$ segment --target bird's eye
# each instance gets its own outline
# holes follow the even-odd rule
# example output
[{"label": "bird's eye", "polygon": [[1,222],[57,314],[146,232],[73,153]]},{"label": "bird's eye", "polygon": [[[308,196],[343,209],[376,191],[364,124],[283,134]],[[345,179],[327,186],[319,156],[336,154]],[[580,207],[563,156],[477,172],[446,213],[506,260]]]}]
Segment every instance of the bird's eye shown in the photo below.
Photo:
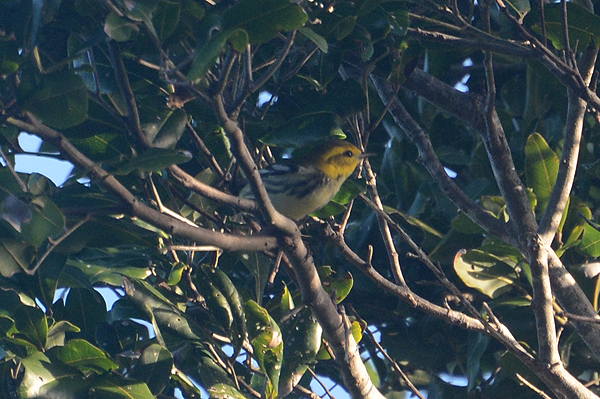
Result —
[{"label": "bird's eye", "polygon": [[354,153],[350,150],[349,150],[345,152],[344,155],[345,156],[350,158],[354,156]]}]

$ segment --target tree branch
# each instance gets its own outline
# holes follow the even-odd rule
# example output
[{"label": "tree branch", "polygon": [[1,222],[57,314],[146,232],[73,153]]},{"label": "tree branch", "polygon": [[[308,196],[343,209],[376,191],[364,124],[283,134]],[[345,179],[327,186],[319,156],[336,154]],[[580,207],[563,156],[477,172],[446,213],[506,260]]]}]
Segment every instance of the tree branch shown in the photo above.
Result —
[{"label": "tree branch", "polygon": [[[567,88],[568,108],[565,124],[564,140],[557,178],[546,208],[539,225],[538,232],[544,244],[549,247],[557,230],[565,209],[573,184],[576,173],[585,113],[587,108],[587,103],[578,97],[572,90]],[[580,62],[580,71],[586,83],[590,83],[598,53],[598,48],[590,48],[584,52]]]},{"label": "tree branch", "polygon": [[271,236],[245,236],[225,234],[202,228],[197,228],[161,213],[145,205],[128,190],[118,180],[88,158],[75,147],[60,133],[44,125],[31,114],[25,113],[26,121],[9,117],[9,123],[23,130],[36,135],[51,144],[61,152],[65,158],[78,168],[87,171],[92,180],[102,185],[117,197],[128,209],[128,213],[164,230],[168,233],[193,240],[203,245],[212,245],[225,250],[237,251],[244,250],[264,250],[276,248],[278,244],[276,238]]},{"label": "tree branch", "polygon": [[[419,162],[424,165],[443,192],[452,201],[472,219],[489,233],[505,241],[511,240],[507,227],[503,222],[493,216],[469,198],[448,175],[436,155],[432,145],[426,133],[408,113],[398,99],[390,83],[379,77],[371,75],[372,80],[384,104],[390,104],[389,111],[396,122],[404,131],[412,142],[416,145],[419,152]],[[438,97],[439,101],[444,101],[444,95],[449,106],[457,106],[461,111],[470,107],[465,105],[464,99],[469,96],[449,96],[447,91],[441,90]],[[461,101],[457,103],[458,98],[448,98],[450,97],[459,97]],[[469,117],[471,111],[463,111],[469,113]],[[455,93],[460,93],[453,89]]]},{"label": "tree branch", "polygon": [[324,335],[335,356],[335,361],[344,381],[346,387],[353,398],[376,399],[383,399],[382,395],[373,384],[364,365],[357,345],[352,335],[348,333],[344,320],[338,312],[336,306],[323,288],[314,263],[314,259],[303,242],[298,228],[294,222],[280,214],[274,209],[269,199],[255,164],[244,142],[243,133],[236,122],[226,113],[222,96],[218,95],[214,97],[215,111],[224,129],[230,140],[233,154],[248,178],[251,186],[256,196],[258,205],[262,213],[271,224],[276,227],[282,236],[280,242],[293,267],[297,282],[300,289],[303,303],[310,308],[314,316],[322,327]]}]

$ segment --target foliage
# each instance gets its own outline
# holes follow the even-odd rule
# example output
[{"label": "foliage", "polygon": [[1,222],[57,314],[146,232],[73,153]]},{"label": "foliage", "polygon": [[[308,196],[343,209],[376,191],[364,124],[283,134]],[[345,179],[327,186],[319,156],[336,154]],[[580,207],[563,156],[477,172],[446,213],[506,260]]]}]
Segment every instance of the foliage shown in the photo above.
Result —
[{"label": "foliage", "polygon": [[[600,353],[598,324],[576,324],[569,313],[595,317],[600,289],[592,268],[580,267],[600,256],[600,233],[594,221],[600,202],[598,98],[591,75],[596,61],[599,19],[587,1],[545,5],[534,1],[435,1],[416,2],[387,0],[326,1],[248,0],[229,1],[171,0],[83,0],[43,1],[3,0],[0,4],[0,318],[0,398],[197,398],[205,391],[215,398],[308,396],[325,376],[357,397],[403,397],[412,384],[433,398],[538,398],[540,390],[562,398],[579,391],[590,397],[598,390],[551,374],[555,351],[567,372],[585,384],[594,380]],[[257,204],[234,197],[253,175],[250,155],[259,167],[289,154],[289,150],[340,132],[374,154],[328,206],[300,224],[305,250],[298,234]],[[21,150],[17,137],[25,130],[45,140],[37,155],[69,160],[77,167],[65,183],[57,186],[40,171],[28,174],[13,171]],[[356,340],[366,365],[351,363],[352,345]],[[109,310],[99,287],[118,297]],[[376,385],[363,396],[358,380]],[[569,173],[578,167],[570,159],[580,160],[571,192]],[[556,301],[544,289],[551,282]]]}]

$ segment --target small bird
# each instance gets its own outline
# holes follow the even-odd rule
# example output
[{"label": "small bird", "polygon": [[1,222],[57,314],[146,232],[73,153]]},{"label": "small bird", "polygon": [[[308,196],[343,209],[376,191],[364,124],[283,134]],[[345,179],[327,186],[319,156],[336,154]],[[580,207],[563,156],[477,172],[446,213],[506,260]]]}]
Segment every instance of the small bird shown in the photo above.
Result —
[{"label": "small bird", "polygon": [[[297,221],[326,205],[340,189],[342,184],[353,172],[361,160],[373,154],[364,153],[354,145],[347,141],[335,138],[327,138],[295,150],[291,159],[284,160],[260,170],[261,178],[271,201],[275,209],[284,216]],[[248,184],[241,192],[242,197],[253,199],[254,197]]]}]

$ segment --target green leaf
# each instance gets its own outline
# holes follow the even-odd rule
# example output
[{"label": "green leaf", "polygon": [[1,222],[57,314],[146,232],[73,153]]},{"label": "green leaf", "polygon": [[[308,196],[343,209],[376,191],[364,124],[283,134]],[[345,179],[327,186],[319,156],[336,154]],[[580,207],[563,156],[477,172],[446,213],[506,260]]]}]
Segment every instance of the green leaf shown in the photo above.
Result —
[{"label": "green leaf", "polygon": [[196,284],[199,288],[200,292],[205,299],[207,307],[220,325],[225,331],[229,331],[233,322],[233,317],[231,309],[226,297],[223,294],[214,284],[212,280],[206,274],[207,268],[203,268],[203,273],[200,273],[196,280]]},{"label": "green leaf", "polygon": [[536,211],[537,216],[540,217],[545,210],[557,177],[559,164],[559,160],[556,154],[552,151],[543,137],[537,133],[533,133],[528,139],[525,148],[525,170],[527,186],[533,189],[538,201],[538,205]]},{"label": "green leaf", "polygon": [[96,328],[102,323],[106,321],[107,314],[106,305],[103,297],[97,291],[80,288],[71,288],[67,297],[64,311],[65,311],[65,319],[81,329],[81,336],[91,340],[95,338]]},{"label": "green leaf", "polygon": [[233,358],[237,357],[236,354],[240,351],[244,341],[247,337],[247,332],[244,308],[239,294],[234,284],[222,270],[206,265],[202,265],[202,270],[209,280],[213,287],[217,289],[225,299],[230,310],[233,323],[231,331],[232,339],[235,349]]},{"label": "green leaf", "polygon": [[280,31],[290,31],[298,28],[304,25],[308,19],[308,16],[300,6],[285,0],[242,0],[226,11],[223,17],[225,27],[228,29],[244,29],[248,34],[249,40],[251,44],[258,44],[266,42],[276,37]]},{"label": "green leaf", "polygon": [[315,111],[317,112],[306,113],[295,117],[278,127],[272,132],[264,136],[259,140],[265,144],[284,147],[299,147],[316,141],[324,137],[330,136],[338,127],[337,119],[334,113],[329,111]]},{"label": "green leaf", "polygon": [[585,224],[584,228],[582,240],[578,248],[582,252],[587,255],[591,257],[600,257],[600,232],[593,227],[588,224]]},{"label": "green leaf", "polygon": [[152,124],[147,124],[143,126],[145,132],[148,137],[156,147],[167,149],[170,148],[174,148],[183,134],[184,133],[188,117],[186,113],[183,109],[177,109],[175,110],[169,110],[168,114],[160,119],[159,121]]},{"label": "green leaf", "polygon": [[20,62],[19,51],[19,47],[16,41],[10,39],[5,36],[0,39],[0,75],[7,75],[15,72],[18,70]]},{"label": "green leaf", "polygon": [[191,158],[190,154],[179,151],[167,149],[152,147],[133,159],[119,170],[117,174],[127,174],[135,170],[139,170],[147,172],[154,171],[160,171],[174,164],[178,164],[188,162]]},{"label": "green leaf", "polygon": [[506,0],[507,4],[515,11],[519,14],[520,18],[523,18],[531,9],[530,1],[528,0]]},{"label": "green leaf", "polygon": [[284,345],[280,328],[266,310],[253,301],[248,301],[245,305],[247,319],[248,333],[254,350],[254,354],[259,364],[261,369],[267,376],[270,387],[276,392],[279,383],[279,379],[283,357],[283,351]]},{"label": "green leaf", "polygon": [[208,389],[209,395],[210,393],[210,398],[219,399],[247,399],[249,398],[235,388],[227,384],[219,383],[212,386]]},{"label": "green leaf", "polygon": [[0,228],[0,273],[5,277],[10,277],[19,272],[28,269],[30,264],[35,258],[35,248],[31,245],[5,234],[1,234],[3,229]]},{"label": "green leaf", "polygon": [[[576,45],[580,52],[585,49],[591,44],[597,47],[597,41],[600,36],[600,17],[589,11],[584,7],[573,2],[567,2],[568,29],[571,49],[575,49]],[[546,32],[547,37],[558,50],[564,49],[564,42],[562,8],[562,4],[558,3],[548,4],[544,7],[545,12]],[[533,25],[532,28],[537,34],[541,33],[541,24],[539,20],[539,15],[534,15],[529,23]]]},{"label": "green leaf", "polygon": [[137,27],[129,19],[122,17],[115,13],[116,12],[111,11],[108,15],[105,20],[104,28],[104,32],[111,38],[118,42],[123,42],[129,40],[132,34],[137,31]]},{"label": "green leaf", "polygon": [[90,284],[103,283],[115,286],[122,286],[122,276],[125,276],[137,279],[144,279],[151,275],[152,273],[149,266],[145,267],[125,266],[116,262],[112,265],[107,265],[102,262],[97,263],[95,259],[89,260],[69,261],[69,265],[73,266],[81,270],[88,279]]},{"label": "green leaf", "polygon": [[62,320],[55,323],[49,328],[48,333],[46,348],[49,349],[58,346],[64,346],[65,344],[66,333],[74,332],[76,333],[81,331],[78,327],[67,321]]},{"label": "green leaf", "polygon": [[178,2],[174,2],[163,0],[158,2],[157,7],[152,17],[152,22],[158,38],[163,43],[167,38],[171,36],[177,27],[179,22],[181,10],[181,6]]},{"label": "green leaf", "polygon": [[42,352],[37,352],[21,360],[25,370],[23,378],[18,388],[19,398],[69,398],[84,397],[87,389],[87,385],[82,376],[77,370],[68,367],[58,361],[51,361]]},{"label": "green leaf", "polygon": [[107,399],[154,399],[154,396],[145,383],[138,381],[122,377],[116,374],[106,374],[100,378],[95,380],[90,389],[93,394],[98,398]]},{"label": "green leaf", "polygon": [[204,76],[209,69],[214,65],[217,59],[227,42],[228,34],[222,32],[221,21],[216,15],[212,15],[204,20],[201,26],[202,35],[199,36],[197,46],[194,53],[194,58],[190,70],[186,76],[187,80],[194,81]]},{"label": "green leaf", "polygon": [[350,272],[346,272],[343,276],[335,277],[335,273],[327,273],[325,276],[323,273],[323,269],[326,268],[329,270],[334,271],[328,266],[323,266],[318,268],[318,272],[321,278],[322,284],[324,289],[331,295],[335,294],[335,299],[336,303],[341,303],[349,294],[354,284],[354,280]]},{"label": "green leaf", "polygon": [[509,291],[513,285],[517,283],[517,276],[512,268],[499,258],[493,254],[477,250],[461,250],[456,256],[454,260],[454,269],[463,282],[469,287],[474,288],[493,299]]},{"label": "green leaf", "polygon": [[39,197],[30,205],[31,213],[31,219],[22,225],[22,235],[23,239],[36,247],[40,246],[49,239],[57,235],[65,228],[65,220],[64,216],[58,207],[48,197]]},{"label": "green leaf", "polygon": [[118,365],[107,357],[106,353],[91,344],[87,341],[82,339],[73,339],[63,346],[56,346],[48,351],[48,356],[61,360],[64,364],[77,369],[82,372],[94,371],[100,373],[117,369]]},{"label": "green leaf", "polygon": [[384,206],[384,210],[391,215],[399,215],[403,219],[409,224],[418,228],[425,232],[426,232],[442,239],[445,236],[443,234],[433,227],[424,222],[417,218],[399,210],[386,206]]},{"label": "green leaf", "polygon": [[47,309],[51,307],[54,301],[55,292],[58,287],[58,282],[66,266],[67,259],[67,255],[57,254],[56,252],[52,252],[43,262],[38,269],[36,275],[39,285],[41,294],[40,299],[42,303]]},{"label": "green leaf", "polygon": [[25,93],[20,93],[19,100],[24,109],[28,110],[41,119],[42,122],[52,127],[60,129],[76,126],[84,121],[87,117],[88,103],[87,88],[82,78],[72,70],[68,69],[45,75],[40,75],[38,84],[31,90],[29,90]]},{"label": "green leaf", "polygon": [[255,280],[254,289],[254,293],[255,297],[259,303],[261,302],[265,288],[267,283],[271,265],[271,259],[257,250],[252,252],[240,254],[240,260],[252,274]]},{"label": "green leaf", "polygon": [[123,278],[125,290],[128,295],[142,312],[150,317],[154,317],[163,332],[167,332],[178,337],[193,341],[211,341],[209,332],[193,320],[187,317],[181,310],[154,288],[146,282],[127,278]]},{"label": "green leaf", "polygon": [[279,388],[279,394],[282,398],[288,395],[298,383],[306,371],[309,365],[313,364],[321,344],[322,329],[316,320],[312,316],[310,309],[304,308],[295,315],[285,321],[281,326],[285,333],[284,338],[284,358],[280,377]]},{"label": "green leaf", "polygon": [[48,323],[46,317],[43,312],[39,309],[27,306],[22,306],[17,308],[14,313],[15,325],[18,331],[22,334],[40,350],[44,350],[46,345],[48,333]]},{"label": "green leaf", "polygon": [[311,29],[305,26],[303,26],[298,28],[298,32],[302,33],[305,36],[315,44],[316,44],[323,53],[328,53],[328,44],[325,38],[321,36],[316,33]]},{"label": "green leaf", "polygon": [[151,344],[143,350],[139,359],[132,370],[131,377],[146,383],[153,395],[159,395],[166,387],[169,381],[174,362],[172,354],[165,348],[158,344]]}]

